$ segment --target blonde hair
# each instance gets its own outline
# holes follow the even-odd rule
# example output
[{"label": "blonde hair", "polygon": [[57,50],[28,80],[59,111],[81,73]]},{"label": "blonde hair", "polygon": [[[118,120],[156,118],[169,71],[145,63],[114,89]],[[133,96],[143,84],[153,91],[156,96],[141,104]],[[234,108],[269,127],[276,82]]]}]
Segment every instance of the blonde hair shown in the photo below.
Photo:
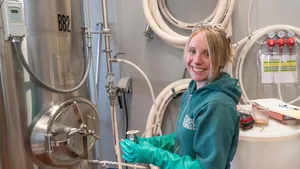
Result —
[{"label": "blonde hair", "polygon": [[199,33],[203,33],[204,38],[206,39],[208,48],[210,63],[210,70],[209,74],[208,79],[209,82],[213,81],[219,76],[220,72],[220,71],[225,65],[228,61],[232,62],[234,57],[233,50],[231,43],[231,41],[224,29],[221,29],[223,28],[212,25],[207,26],[207,25],[196,27],[194,29],[187,42],[185,46],[184,53],[184,60],[185,60],[187,50],[190,42],[193,37]]}]

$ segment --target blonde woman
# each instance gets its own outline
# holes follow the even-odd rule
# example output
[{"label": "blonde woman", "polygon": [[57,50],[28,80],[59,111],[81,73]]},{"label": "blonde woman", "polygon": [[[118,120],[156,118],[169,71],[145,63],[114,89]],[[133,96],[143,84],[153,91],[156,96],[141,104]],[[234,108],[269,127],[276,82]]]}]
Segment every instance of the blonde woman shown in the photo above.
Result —
[{"label": "blonde woman", "polygon": [[237,85],[238,81],[232,78],[226,73],[221,71],[225,64],[233,58],[230,40],[223,28],[218,25],[213,25],[209,24],[201,24],[195,27],[185,47],[184,58],[185,65],[192,79],[187,90],[182,98],[180,112],[177,122],[176,132],[166,135],[147,138],[139,138],[138,144],[126,139],[120,143],[123,151],[122,157],[127,161],[133,163],[142,163],[151,164],[158,166],[162,169],[229,169],[237,148],[238,142],[240,117],[236,107],[240,99],[241,93],[240,87]]}]

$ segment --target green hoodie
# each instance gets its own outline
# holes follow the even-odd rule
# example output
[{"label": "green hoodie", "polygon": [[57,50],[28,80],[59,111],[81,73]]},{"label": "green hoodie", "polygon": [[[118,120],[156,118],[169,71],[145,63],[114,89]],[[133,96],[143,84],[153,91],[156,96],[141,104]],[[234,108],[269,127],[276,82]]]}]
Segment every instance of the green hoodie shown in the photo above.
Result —
[{"label": "green hoodie", "polygon": [[[124,143],[122,148],[130,153],[125,154],[126,159],[132,162],[139,162],[158,166],[162,169],[229,169],[237,147],[239,132],[239,114],[236,109],[236,105],[239,101],[242,92],[237,84],[237,80],[232,78],[226,73],[221,73],[218,79],[204,87],[200,88],[196,90],[196,81],[191,81],[188,88],[181,101],[181,107],[179,117],[177,121],[177,127],[176,132],[166,135],[147,138],[139,138],[139,144],[129,146],[134,147],[127,151],[128,147]],[[136,151],[131,150],[136,148]]]},{"label": "green hoodie", "polygon": [[190,156],[194,162],[198,161],[202,169],[230,169],[230,164],[235,154],[238,142],[239,130],[239,114],[235,107],[238,103],[241,95],[241,88],[237,85],[238,81],[232,78],[226,73],[221,73],[219,78],[206,86],[196,90],[196,81],[191,81],[186,92],[183,96],[181,101],[180,112],[177,122],[177,128],[173,138],[176,139],[174,149],[175,153],[181,156]]}]

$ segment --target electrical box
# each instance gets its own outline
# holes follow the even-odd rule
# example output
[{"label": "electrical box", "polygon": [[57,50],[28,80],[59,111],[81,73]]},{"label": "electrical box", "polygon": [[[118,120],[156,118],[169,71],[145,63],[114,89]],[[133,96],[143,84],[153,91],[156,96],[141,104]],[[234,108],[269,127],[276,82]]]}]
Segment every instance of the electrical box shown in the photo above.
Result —
[{"label": "electrical box", "polygon": [[22,3],[16,0],[5,0],[2,6],[2,8],[4,23],[5,39],[8,40],[12,38],[10,37],[20,37],[25,36],[25,28],[24,15]]}]

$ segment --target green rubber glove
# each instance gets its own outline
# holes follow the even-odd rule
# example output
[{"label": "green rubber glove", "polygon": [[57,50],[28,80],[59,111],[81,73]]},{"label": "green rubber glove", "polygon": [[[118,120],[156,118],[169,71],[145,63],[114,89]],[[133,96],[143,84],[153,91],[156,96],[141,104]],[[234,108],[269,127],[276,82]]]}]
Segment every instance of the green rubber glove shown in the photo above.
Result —
[{"label": "green rubber glove", "polygon": [[157,136],[145,138],[138,137],[138,143],[142,143],[142,142],[146,141],[148,142],[156,147],[166,150],[171,151],[169,152],[174,152],[174,147],[176,135],[175,131],[174,133],[169,134],[161,136]]},{"label": "green rubber glove", "polygon": [[171,152],[158,148],[149,143],[150,142],[145,141],[141,143],[137,144],[128,139],[126,139],[120,143],[123,153],[122,155],[123,159],[129,162],[134,164],[137,163],[152,164],[161,168],[159,169],[203,169],[200,165],[199,161],[197,159],[193,159],[189,156],[185,156],[181,157],[179,155],[171,153]]}]

